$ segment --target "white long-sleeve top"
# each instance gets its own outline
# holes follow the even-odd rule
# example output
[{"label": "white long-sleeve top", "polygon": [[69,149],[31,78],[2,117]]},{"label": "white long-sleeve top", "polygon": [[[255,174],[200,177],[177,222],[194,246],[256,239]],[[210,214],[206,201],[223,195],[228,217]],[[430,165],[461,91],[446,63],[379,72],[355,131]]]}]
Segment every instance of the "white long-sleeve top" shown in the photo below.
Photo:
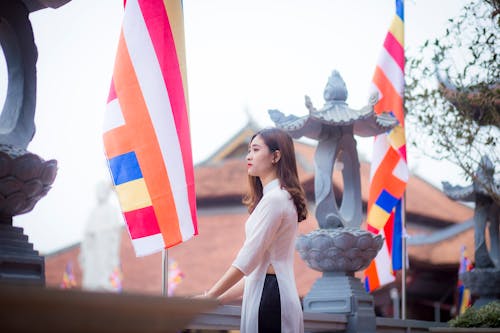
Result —
[{"label": "white long-sleeve top", "polygon": [[266,272],[271,263],[275,271],[279,287],[281,307],[281,333],[300,333],[304,332],[303,323],[303,314],[296,286],[293,267],[294,263],[294,248],[298,227],[298,220],[296,208],[290,195],[286,190],[281,188],[279,180],[275,179],[266,185],[263,190],[263,196],[246,222],[245,229],[246,239],[233,264],[237,268],[245,274],[245,285],[243,297],[241,320],[241,333],[258,333],[258,316],[260,303]]}]

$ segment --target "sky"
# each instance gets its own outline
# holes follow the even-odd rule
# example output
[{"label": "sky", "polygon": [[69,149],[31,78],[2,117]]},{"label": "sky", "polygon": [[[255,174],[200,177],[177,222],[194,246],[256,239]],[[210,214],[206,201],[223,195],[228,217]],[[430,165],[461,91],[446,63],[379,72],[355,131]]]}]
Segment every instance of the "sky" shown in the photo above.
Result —
[{"label": "sky", "polygon": [[[317,108],[323,105],[323,91],[331,71],[338,70],[346,83],[349,95],[347,101],[352,108],[358,109],[367,104],[369,87],[379,52],[394,13],[394,0],[252,0],[183,0],[184,12],[191,135],[194,163],[202,162],[246,124],[249,114],[261,127],[273,125],[267,113],[267,109],[278,109],[286,114],[305,115],[304,95],[309,95]],[[80,241],[91,210],[96,204],[96,184],[109,178],[102,146],[102,122],[108,94],[123,11],[123,0],[73,0],[58,9],[45,9],[29,14],[39,55],[37,65],[37,106],[35,120],[37,131],[27,150],[47,160],[58,160],[58,174],[52,188],[30,213],[14,217],[14,225],[23,227],[34,247],[43,254],[48,254]],[[444,31],[448,19],[457,14],[466,0],[407,0],[405,11],[405,46],[407,53],[416,52],[426,39],[435,37]],[[411,171],[439,188],[442,179],[455,184],[464,183],[457,168],[446,162],[427,159],[419,152],[409,147],[408,158]],[[363,160],[370,160],[372,138],[357,138],[359,154]],[[4,101],[7,88],[5,60],[0,56],[0,105]]]}]

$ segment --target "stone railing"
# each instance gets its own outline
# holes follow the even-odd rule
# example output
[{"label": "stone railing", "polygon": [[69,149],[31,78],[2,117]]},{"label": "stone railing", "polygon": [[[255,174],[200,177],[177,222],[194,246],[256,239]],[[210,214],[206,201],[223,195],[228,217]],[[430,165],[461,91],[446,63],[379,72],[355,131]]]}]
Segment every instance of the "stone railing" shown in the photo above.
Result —
[{"label": "stone railing", "polygon": [[[185,328],[198,331],[231,330],[239,330],[241,306],[218,306],[214,300],[206,300],[133,294],[123,294],[42,288],[33,286],[16,286],[0,282],[0,332],[80,332],[84,333],[107,332],[127,333],[138,332],[178,332]],[[305,332],[346,332],[348,323],[347,316],[342,314],[312,313],[305,312],[304,317]],[[393,319],[389,318],[376,318],[376,333],[390,333],[430,332],[431,328],[445,327],[445,323]]]},{"label": "stone railing", "polygon": [[[205,312],[199,315],[192,320],[188,327],[189,329],[200,330],[238,330],[240,323],[240,316],[241,308],[238,306],[221,306],[216,309],[209,312]],[[406,320],[378,317],[376,319],[376,333],[397,333],[430,332],[430,328],[441,327],[445,327],[447,323],[412,320]],[[304,315],[304,324],[305,332],[345,332],[347,328],[347,316],[339,314],[315,313],[310,313],[306,312]]]}]

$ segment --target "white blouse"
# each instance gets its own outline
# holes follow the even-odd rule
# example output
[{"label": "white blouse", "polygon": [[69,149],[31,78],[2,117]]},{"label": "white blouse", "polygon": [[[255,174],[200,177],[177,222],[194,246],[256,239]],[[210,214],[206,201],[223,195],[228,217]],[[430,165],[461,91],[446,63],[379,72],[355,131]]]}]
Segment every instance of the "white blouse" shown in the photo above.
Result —
[{"label": "white blouse", "polygon": [[263,190],[263,196],[248,219],[245,226],[246,239],[233,264],[237,268],[245,274],[245,285],[243,297],[241,320],[241,333],[258,333],[258,316],[260,303],[266,272],[271,263],[275,271],[279,287],[281,307],[281,333],[300,333],[304,332],[303,323],[303,314],[296,286],[293,267],[294,263],[295,240],[297,235],[298,225],[298,220],[296,208],[290,195],[286,190],[281,188],[279,180],[275,179],[266,185]]}]

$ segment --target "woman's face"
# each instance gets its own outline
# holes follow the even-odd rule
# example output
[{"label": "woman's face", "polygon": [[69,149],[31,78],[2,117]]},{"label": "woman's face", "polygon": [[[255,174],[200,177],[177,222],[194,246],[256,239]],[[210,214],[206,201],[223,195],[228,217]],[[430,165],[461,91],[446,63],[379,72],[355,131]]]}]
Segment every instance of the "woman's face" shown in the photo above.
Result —
[{"label": "woman's face", "polygon": [[267,178],[275,173],[275,169],[274,167],[273,160],[275,160],[275,153],[274,155],[259,134],[252,141],[249,146],[248,153],[246,157],[248,170],[248,175],[262,178]]}]

